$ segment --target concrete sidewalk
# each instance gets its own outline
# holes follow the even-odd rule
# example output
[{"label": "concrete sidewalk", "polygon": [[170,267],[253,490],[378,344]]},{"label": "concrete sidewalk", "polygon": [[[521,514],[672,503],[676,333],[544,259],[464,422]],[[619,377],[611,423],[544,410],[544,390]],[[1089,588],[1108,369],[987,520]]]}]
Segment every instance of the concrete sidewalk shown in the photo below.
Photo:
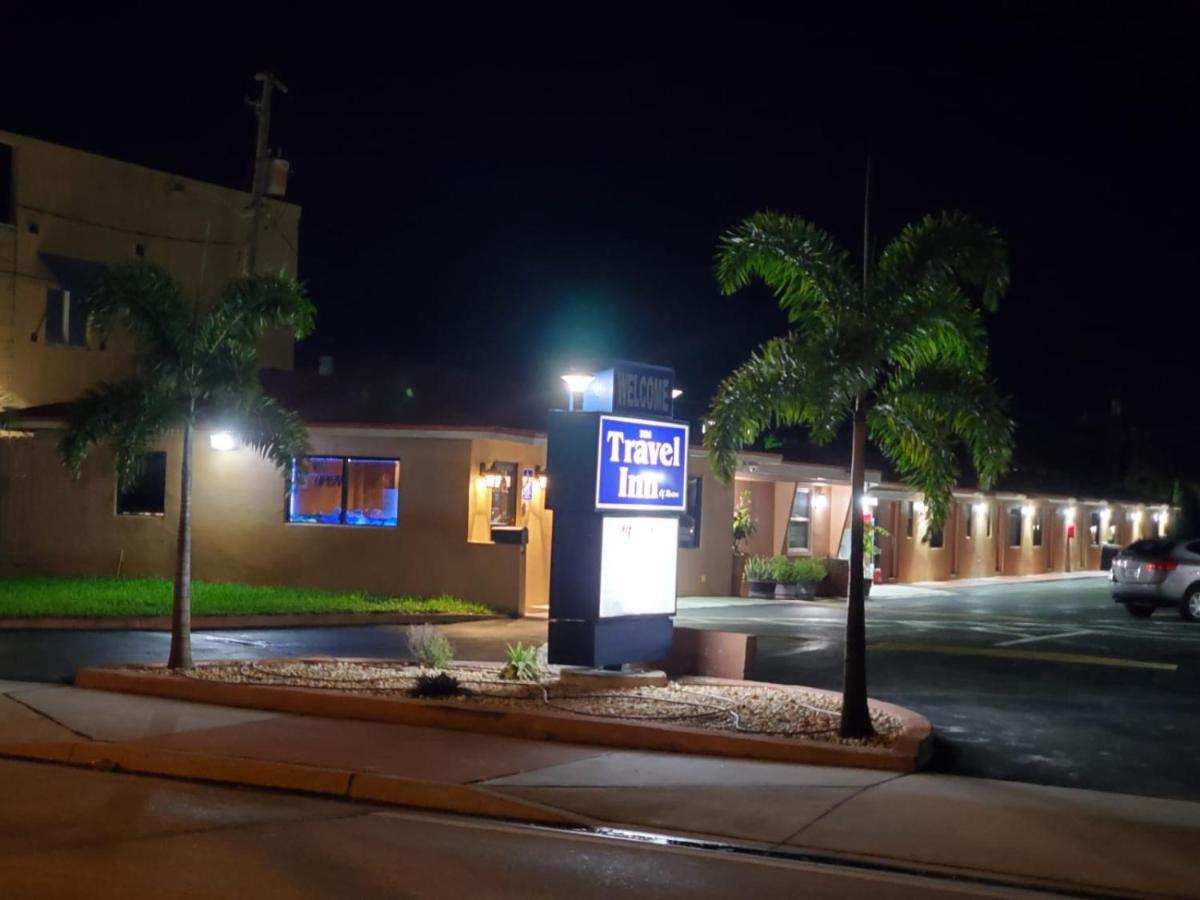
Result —
[{"label": "concrete sidewalk", "polygon": [[247,784],[574,827],[605,826],[715,838],[757,847],[801,851],[1054,887],[1160,896],[1200,896],[1200,804],[940,775],[911,775],[575,746],[426,728],[288,715],[39,684],[0,682],[0,755],[71,762],[212,781]]}]

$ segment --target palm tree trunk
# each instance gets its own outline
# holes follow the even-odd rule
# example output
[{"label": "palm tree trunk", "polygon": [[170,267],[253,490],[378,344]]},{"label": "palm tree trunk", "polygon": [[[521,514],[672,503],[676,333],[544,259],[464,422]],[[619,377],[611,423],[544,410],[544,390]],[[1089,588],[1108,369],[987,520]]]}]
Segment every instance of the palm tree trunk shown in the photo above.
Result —
[{"label": "palm tree trunk", "polygon": [[192,449],[193,427],[190,421],[184,426],[180,484],[180,503],[178,527],[177,553],[172,615],[171,640],[168,667],[173,670],[189,670],[193,668],[191,649],[191,562]]},{"label": "palm tree trunk", "polygon": [[862,402],[858,401],[854,412],[851,474],[852,492],[850,516],[851,523],[849,589],[845,638],[842,713],[839,732],[841,737],[856,738],[871,737],[874,733],[867,706],[865,639],[864,564],[862,500],[865,494],[865,467],[866,417]]}]

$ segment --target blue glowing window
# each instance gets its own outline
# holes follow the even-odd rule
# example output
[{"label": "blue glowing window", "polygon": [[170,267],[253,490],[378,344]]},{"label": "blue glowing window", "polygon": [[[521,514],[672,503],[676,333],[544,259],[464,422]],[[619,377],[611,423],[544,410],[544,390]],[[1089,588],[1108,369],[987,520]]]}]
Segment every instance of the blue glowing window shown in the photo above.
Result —
[{"label": "blue glowing window", "polygon": [[399,488],[399,461],[394,459],[331,457],[323,456],[292,460],[292,488],[288,501],[287,522],[295,523],[348,525],[374,527],[396,526],[398,522]]}]

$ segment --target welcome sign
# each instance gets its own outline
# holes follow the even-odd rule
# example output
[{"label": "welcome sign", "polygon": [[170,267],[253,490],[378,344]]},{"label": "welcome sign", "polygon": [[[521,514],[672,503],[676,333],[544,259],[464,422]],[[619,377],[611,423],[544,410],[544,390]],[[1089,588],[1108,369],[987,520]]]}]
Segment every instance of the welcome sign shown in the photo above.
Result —
[{"label": "welcome sign", "polygon": [[671,419],[673,415],[674,371],[669,368],[618,360],[613,367],[597,373],[583,396],[583,407],[585,411],[610,413],[620,415],[647,416]]},{"label": "welcome sign", "polygon": [[679,512],[686,509],[688,425],[682,424],[600,415],[597,469],[596,510],[615,510]]}]

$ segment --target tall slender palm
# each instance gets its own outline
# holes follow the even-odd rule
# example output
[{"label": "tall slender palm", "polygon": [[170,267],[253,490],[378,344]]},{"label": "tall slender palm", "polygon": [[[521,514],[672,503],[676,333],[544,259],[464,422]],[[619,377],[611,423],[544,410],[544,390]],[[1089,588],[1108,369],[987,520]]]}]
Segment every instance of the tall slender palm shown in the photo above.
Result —
[{"label": "tall slender palm", "polygon": [[737,450],[773,426],[804,426],[818,444],[830,441],[846,421],[852,422],[850,580],[846,628],[841,736],[863,737],[872,735],[866,695],[863,547],[864,450],[869,435],[905,481],[924,494],[932,529],[942,526],[960,470],[959,451],[965,449],[984,488],[1010,465],[1012,425],[986,372],[988,352],[981,311],[994,309],[1008,287],[1007,250],[997,232],[958,212],[941,213],[906,227],[875,256],[865,252],[861,271],[827,233],[802,218],[760,211],[721,237],[717,255],[717,278],[722,291],[730,295],[756,278],[772,289],[790,325],[787,335],[767,341],[721,384],[713,400],[705,439],[717,475],[727,480],[734,475]]},{"label": "tall slender palm", "polygon": [[300,419],[264,394],[257,374],[256,343],[268,330],[285,326],[299,339],[311,332],[316,312],[303,287],[290,276],[259,274],[232,280],[214,305],[187,299],[168,273],[153,264],[133,263],[110,267],[100,279],[89,301],[89,327],[101,339],[121,327],[134,341],[135,369],[132,377],[88,390],[73,404],[59,449],[64,465],[77,478],[86,455],[99,443],[112,446],[120,483],[127,486],[137,478],[144,453],[167,433],[182,431],[178,527],[169,668],[191,669],[191,533],[193,433],[200,415],[236,430],[243,444],[261,453],[285,472],[292,458],[307,452],[307,433]]}]

